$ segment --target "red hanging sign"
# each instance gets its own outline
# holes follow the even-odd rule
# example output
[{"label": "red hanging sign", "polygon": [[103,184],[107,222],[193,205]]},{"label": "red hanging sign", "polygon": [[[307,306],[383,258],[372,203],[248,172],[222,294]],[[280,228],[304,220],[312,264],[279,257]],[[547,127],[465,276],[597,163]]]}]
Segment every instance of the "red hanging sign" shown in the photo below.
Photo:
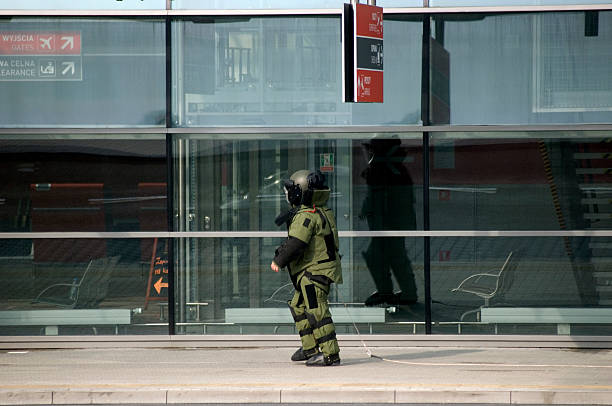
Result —
[{"label": "red hanging sign", "polygon": [[343,70],[344,102],[383,102],[383,8],[358,3],[353,7],[346,3],[343,12]]}]

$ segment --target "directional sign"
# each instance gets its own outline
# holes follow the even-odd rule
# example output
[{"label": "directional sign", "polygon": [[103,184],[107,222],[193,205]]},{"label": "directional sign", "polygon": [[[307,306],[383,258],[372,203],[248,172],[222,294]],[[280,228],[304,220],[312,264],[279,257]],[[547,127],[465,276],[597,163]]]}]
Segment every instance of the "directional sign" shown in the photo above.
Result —
[{"label": "directional sign", "polygon": [[77,31],[0,31],[0,81],[63,81],[82,80],[82,59],[81,52],[82,48],[81,33]]},{"label": "directional sign", "polygon": [[163,277],[160,277],[158,281],[154,284],[154,287],[158,294],[161,294],[161,289],[169,287],[168,286],[167,280],[165,283]]},{"label": "directional sign", "polygon": [[[162,289],[168,287],[168,279],[167,281],[168,273],[168,260],[164,257],[159,256],[155,258],[153,270],[153,277],[157,280],[153,286],[158,296],[162,296]],[[167,296],[166,292],[163,296]]]},{"label": "directional sign", "polygon": [[383,8],[358,3],[353,6],[345,3],[342,16],[343,26],[343,93],[345,102],[383,102]]},{"label": "directional sign", "polygon": [[357,3],[355,7],[354,20],[355,18],[355,59],[356,63],[355,86],[355,102],[383,102],[383,8]]},{"label": "directional sign", "polygon": [[81,36],[80,32],[53,32],[31,31],[2,31],[0,34],[0,55],[30,55],[53,54],[66,54],[81,55]]},{"label": "directional sign", "polygon": [[145,302],[144,307],[147,308],[149,302],[155,300],[167,300],[168,296],[169,281],[168,280],[169,272],[168,265],[167,242],[165,239],[160,241],[156,238],[153,242],[151,257],[149,276],[145,293]]}]

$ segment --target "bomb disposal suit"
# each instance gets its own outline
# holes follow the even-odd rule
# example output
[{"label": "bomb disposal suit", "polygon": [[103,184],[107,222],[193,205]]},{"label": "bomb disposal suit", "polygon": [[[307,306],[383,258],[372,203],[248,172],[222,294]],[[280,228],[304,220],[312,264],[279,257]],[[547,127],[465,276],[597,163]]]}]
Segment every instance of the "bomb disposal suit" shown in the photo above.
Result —
[{"label": "bomb disposal suit", "polygon": [[295,361],[307,360],[307,365],[323,366],[340,364],[339,349],[328,303],[328,295],[332,283],[342,283],[342,276],[337,227],[334,214],[326,205],[330,195],[330,190],[325,184],[325,177],[320,171],[310,172],[303,170],[295,173],[285,184],[287,199],[292,205],[293,209],[284,218],[288,228],[288,238],[276,251],[274,261],[280,268],[287,267],[293,284],[296,290],[289,306],[303,345],[291,358]]}]

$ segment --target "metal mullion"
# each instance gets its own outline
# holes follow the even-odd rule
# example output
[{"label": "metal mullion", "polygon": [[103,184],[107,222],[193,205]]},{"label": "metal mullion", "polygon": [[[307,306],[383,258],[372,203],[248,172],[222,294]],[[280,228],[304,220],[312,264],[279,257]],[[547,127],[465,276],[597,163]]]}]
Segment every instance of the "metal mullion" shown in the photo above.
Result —
[{"label": "metal mullion", "polygon": [[221,126],[211,127],[191,127],[169,128],[167,132],[179,134],[275,134],[308,133],[396,133],[400,132],[413,133],[430,132],[428,133],[445,132],[531,132],[562,131],[612,131],[612,124],[577,124],[555,125],[519,125],[409,125],[387,126],[383,125],[375,126],[348,126],[326,127],[225,127]]},{"label": "metal mullion", "polygon": [[17,127],[13,128],[9,127],[0,128],[0,135],[6,134],[9,135],[36,135],[41,134],[48,135],[83,134],[164,134],[168,133],[167,129],[163,127],[120,127],[115,128],[101,127],[82,127],[78,128],[68,127]]},{"label": "metal mullion", "polygon": [[280,16],[298,16],[335,15],[340,16],[341,12],[341,8],[335,8],[331,9],[324,8],[320,9],[180,9],[168,10],[168,16],[180,17],[199,16],[222,17],[242,16],[253,17]]},{"label": "metal mullion", "polygon": [[385,14],[413,14],[418,13],[441,14],[463,14],[468,13],[472,14],[479,13],[522,13],[545,12],[585,11],[594,10],[612,10],[612,3],[607,4],[586,4],[564,5],[528,5],[506,6],[471,6],[441,7],[415,8],[397,8],[389,7],[384,10]]},{"label": "metal mullion", "polygon": [[[286,232],[277,231],[175,231],[143,232],[139,231],[115,232],[74,232],[0,232],[0,239],[125,239],[168,238],[274,238],[286,236]],[[560,237],[612,237],[612,230],[598,230],[589,229],[585,230],[456,230],[445,230],[365,231],[339,231],[339,237],[344,238],[398,237],[414,238],[423,237],[475,237],[479,238],[502,237],[516,238],[527,237],[539,238]]]},{"label": "metal mullion", "polygon": [[[168,260],[168,334],[172,336],[176,333],[175,306],[175,272],[174,249],[174,239],[169,237],[166,241]],[[171,127],[172,107],[172,41],[171,18],[165,18],[165,41],[166,57],[165,61],[166,99],[166,128]],[[166,151],[167,173],[166,189],[167,231],[170,232],[174,231],[173,212],[174,214],[174,201],[173,197],[174,183],[172,134],[166,131]]]},{"label": "metal mullion", "polygon": [[154,10],[156,9],[148,10],[85,10],[73,9],[69,10],[55,9],[50,9],[46,10],[42,9],[21,10],[17,9],[0,9],[0,16],[23,17],[97,17],[154,17],[164,17],[168,15],[167,10]]},{"label": "metal mullion", "polygon": [[[422,53],[421,92],[421,119],[424,127],[429,127],[431,122],[430,117],[430,50],[431,24],[431,18],[429,14],[423,16]],[[431,299],[431,278],[430,237],[426,235],[423,239],[424,249],[424,288],[425,320],[425,334],[431,334],[432,330]],[[423,231],[430,231],[429,192],[430,175],[429,150],[429,131],[423,131],[423,150]]]}]

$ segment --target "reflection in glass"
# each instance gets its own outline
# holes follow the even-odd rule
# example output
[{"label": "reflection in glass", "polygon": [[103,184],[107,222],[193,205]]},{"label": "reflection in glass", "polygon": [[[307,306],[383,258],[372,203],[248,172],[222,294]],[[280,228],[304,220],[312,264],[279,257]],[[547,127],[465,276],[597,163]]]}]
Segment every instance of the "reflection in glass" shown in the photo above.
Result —
[{"label": "reflection in glass", "polygon": [[[612,24],[612,12],[601,11],[594,14],[582,12],[528,14],[527,13],[491,15],[487,14],[455,15],[438,15],[434,19],[435,42],[439,47],[432,49],[432,98],[440,97],[443,101],[450,91],[450,124],[530,124],[553,123],[609,123],[612,116],[612,67],[607,62],[612,56],[612,31],[606,28]],[[446,58],[438,57],[445,54]]]},{"label": "reflection in glass", "polygon": [[[375,135],[353,134],[316,134],[269,134],[265,140],[255,139],[250,135],[231,134],[226,136],[198,134],[177,136],[174,146],[176,157],[174,163],[177,188],[174,198],[178,213],[176,227],[177,231],[235,231],[240,232],[273,231],[285,234],[287,228],[275,226],[274,219],[288,208],[281,182],[296,171],[303,168],[318,169],[325,173],[331,192],[328,206],[335,212],[339,231],[413,229],[421,214],[415,201],[422,193],[422,151],[420,134]],[[177,321],[189,322],[192,303],[209,303],[200,310],[208,322],[227,323],[227,309],[242,309],[229,311],[229,319],[234,321],[257,309],[282,306],[283,313],[294,289],[285,273],[276,274],[270,270],[270,263],[283,237],[256,237],[246,234],[237,238],[183,238],[176,241],[177,267]],[[421,262],[413,246],[422,244],[420,239],[385,237],[380,245],[376,239],[370,249],[371,238],[340,238],[343,269],[347,269],[342,285],[335,286],[329,301],[347,303],[364,310],[365,299],[377,288],[362,253],[370,251],[373,256],[381,256],[378,247],[391,240],[396,251],[384,251],[380,269],[372,265],[372,273],[378,278],[379,272],[386,272],[385,279],[390,280],[392,271],[402,283],[390,292],[402,289],[409,294],[410,303],[423,294],[415,291],[412,275]],[[210,326],[210,330],[236,331],[239,326]],[[396,180],[393,185],[382,182],[378,170]],[[376,145],[376,158],[369,157],[367,145]],[[381,303],[370,310],[378,313],[387,306]],[[202,331],[200,327],[185,327],[184,332]],[[271,331],[258,326],[252,326],[257,333]],[[397,200],[385,198],[387,192],[393,193]],[[378,150],[378,145],[385,145],[390,140],[389,148]],[[382,214],[380,210],[387,210],[395,219]],[[400,307],[410,305],[404,300]]]},{"label": "reflection in glass", "polygon": [[[315,137],[308,134],[271,134],[261,141],[249,135],[180,135],[175,144],[175,173],[187,180],[177,183],[176,206],[182,211],[176,228],[189,231],[279,231],[274,222],[275,217],[287,208],[282,182],[297,170],[304,168],[320,169],[326,176],[331,192],[328,205],[337,214],[339,230],[368,230],[367,216],[362,213],[364,204],[379,208],[386,204],[399,205],[390,208],[407,219],[398,229],[413,229],[421,216],[418,200],[422,194],[422,151],[420,133],[395,135],[375,134],[375,144],[386,138],[393,138],[393,146],[377,155],[372,163],[384,173],[393,174],[400,172],[398,183],[391,189],[399,199],[385,203],[377,201],[384,197],[380,194],[367,204],[368,185],[366,179],[370,157],[364,144],[371,142],[362,134],[343,134],[341,139],[335,134],[319,134]],[[397,227],[397,223],[388,219],[387,223],[376,225],[374,229],[379,230],[383,227]],[[370,187],[377,188],[375,179],[371,176]]]},{"label": "reflection in glass", "polygon": [[[276,273],[270,270],[270,263],[274,255],[274,249],[284,237],[259,237],[227,238],[186,238],[175,246],[178,250],[188,247],[199,250],[189,259],[190,269],[184,268],[177,272],[176,286],[187,291],[177,293],[177,334],[295,334],[294,322],[287,305],[295,290],[287,271]],[[422,303],[410,305],[384,305],[369,307],[364,306],[364,300],[375,287],[364,259],[359,255],[350,255],[350,251],[345,251],[342,260],[343,266],[349,270],[344,276],[344,283],[339,285],[333,284],[329,294],[330,307],[337,333],[354,335],[356,326],[361,333],[393,333],[408,334],[424,332],[424,307]],[[423,247],[421,238],[405,239],[405,249],[412,262],[419,297],[423,297]],[[247,256],[248,261],[235,261],[234,267],[229,267],[224,251],[229,244],[243,250],[241,255]],[[370,238],[341,238],[341,247],[352,247],[359,252],[367,247]],[[234,288],[238,277],[239,289]],[[185,259],[178,259],[179,267]]]},{"label": "reflection in glass", "polygon": [[[105,334],[167,334],[167,268],[159,262],[164,256],[165,239],[135,239],[119,244],[114,239],[78,240],[82,249],[80,256],[68,258],[60,255],[44,257],[35,256],[41,245],[53,244],[57,249],[70,246],[71,239],[49,239],[7,240],[0,240],[0,257],[11,259],[0,261],[0,335],[82,335]],[[24,255],[21,247],[30,245],[31,251]],[[151,247],[158,247],[155,253]]]},{"label": "reflection in glass", "polygon": [[165,51],[164,22],[151,20],[55,18],[50,19],[8,18],[0,21],[0,30],[7,38],[7,47],[0,51],[0,85],[4,97],[0,100],[0,127],[68,127],[79,126],[94,127],[165,126]]},{"label": "reflection in glass", "polygon": [[571,229],[609,229],[612,225],[609,219],[610,173],[606,156],[611,151],[608,145],[609,132],[542,132],[534,133],[508,132],[493,134],[437,133],[432,138],[433,156],[432,160],[430,197],[431,207],[431,228],[439,230],[548,230]]},{"label": "reflection in glass", "polygon": [[[432,310],[433,330],[439,333],[528,334],[610,334],[612,325],[609,317],[599,313],[609,311],[610,300],[608,283],[611,277],[609,273],[610,263],[608,258],[595,256],[596,249],[605,245],[606,238],[586,237],[500,237],[493,238],[437,237],[432,239],[431,279],[433,306]],[[580,257],[572,247],[583,247],[594,251],[592,257]]]},{"label": "reflection in glass", "polygon": [[[373,231],[390,230],[416,230],[416,215],[414,207],[413,182],[410,173],[404,163],[408,151],[399,138],[375,138],[363,144],[368,154],[368,165],[361,175],[367,183],[367,194],[362,204],[360,217],[367,219],[368,228]],[[404,237],[372,237],[367,250],[362,253],[376,287],[376,291],[365,300],[366,306],[403,304],[408,305],[416,303],[417,295],[412,267],[405,248]],[[394,292],[392,273],[397,283],[398,292]]]},{"label": "reflection in glass", "polygon": [[309,126],[395,124],[418,124],[420,117],[421,21],[416,17],[394,16],[385,17],[385,103],[365,103],[361,106],[342,102],[340,20],[338,16],[215,18],[173,23],[176,52],[174,56],[174,89],[173,124],[177,126],[265,126],[272,125]]},{"label": "reflection in glass", "polygon": [[[612,226],[610,214],[610,175],[607,161],[609,132],[533,132],[475,133],[437,133],[432,138],[432,157],[430,198],[432,230],[609,230]],[[480,306],[528,307],[516,314],[543,311],[530,309],[544,307],[561,308],[604,307],[612,304],[609,286],[612,276],[608,274],[610,237],[490,238],[436,238],[431,243],[433,319],[440,322],[438,332],[456,330],[458,321],[475,324],[458,327],[464,331],[491,333],[497,324],[500,331],[521,333],[556,333],[555,323],[537,326],[532,323],[485,323],[492,313],[501,314],[497,310],[481,312]],[[603,325],[570,327],[572,331],[609,333]],[[580,317],[591,321],[593,315],[587,312]],[[501,279],[495,276],[503,270]]]},{"label": "reflection in glass", "polygon": [[[111,231],[166,231],[166,162],[165,141],[163,137],[127,135],[97,139],[95,134],[81,138],[62,136],[48,136],[38,139],[27,137],[6,136],[0,139],[0,171],[9,176],[0,186],[0,231],[8,232]],[[76,246],[67,248],[36,251],[35,256],[62,255],[69,257],[82,257],[92,254]],[[24,246],[24,254],[29,250]]]}]

